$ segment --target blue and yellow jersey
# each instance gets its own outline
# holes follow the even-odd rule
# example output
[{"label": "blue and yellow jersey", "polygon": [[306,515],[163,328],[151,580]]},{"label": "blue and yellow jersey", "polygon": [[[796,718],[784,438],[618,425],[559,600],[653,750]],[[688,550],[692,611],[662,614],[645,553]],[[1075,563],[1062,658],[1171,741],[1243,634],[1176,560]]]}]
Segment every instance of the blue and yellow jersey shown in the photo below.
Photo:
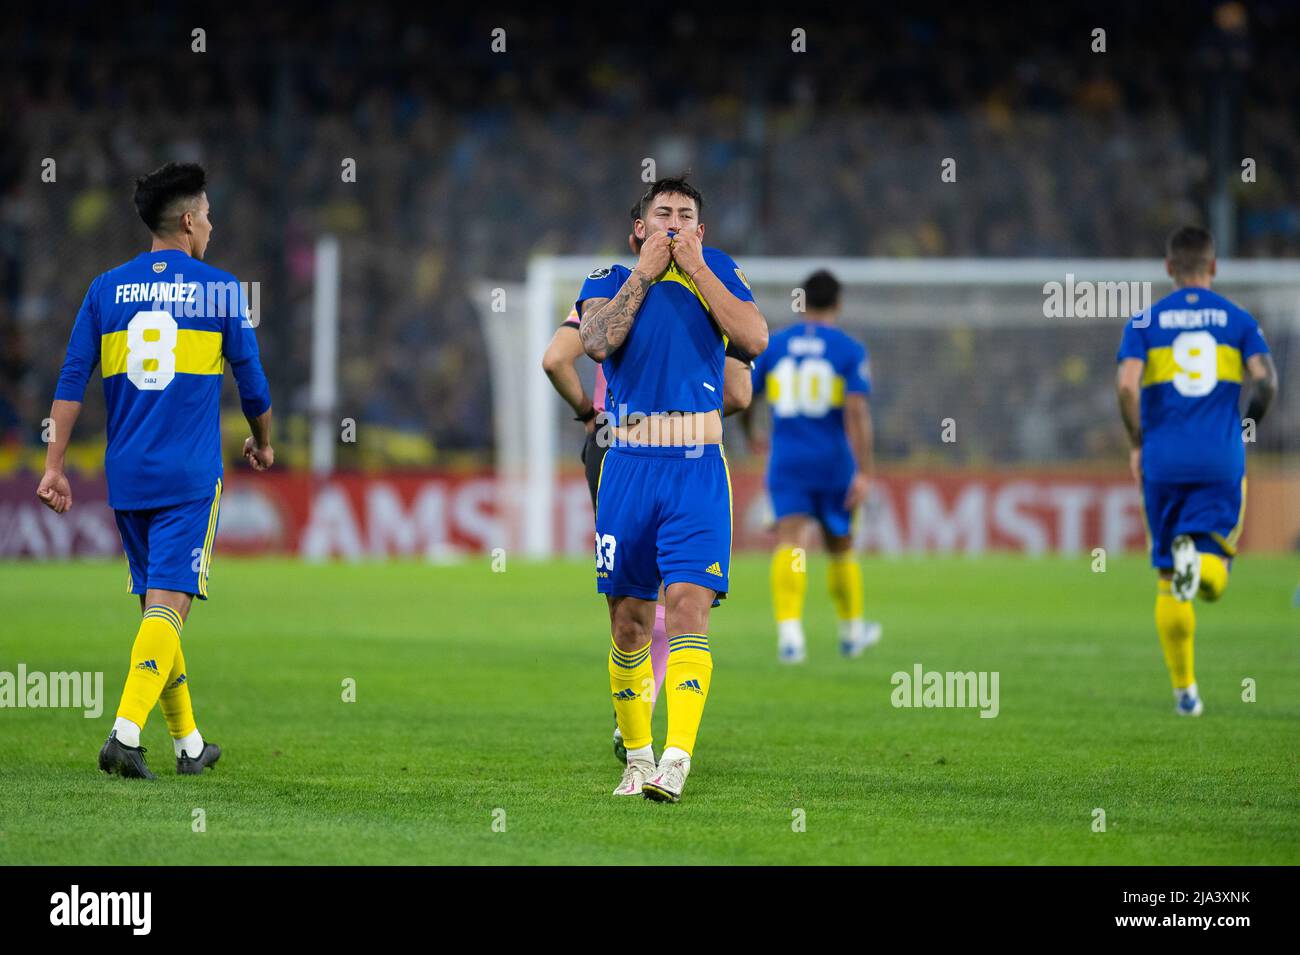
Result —
[{"label": "blue and yellow jersey", "polygon": [[847,485],[857,465],[844,426],[843,407],[846,393],[871,394],[867,348],[836,327],[810,322],[789,327],[771,336],[767,350],[755,361],[752,374],[754,394],[762,394],[770,404],[772,415],[771,451],[768,470],[769,485],[794,484],[832,489]]},{"label": "blue and yellow jersey", "polygon": [[1164,482],[1236,481],[1244,476],[1245,459],[1239,405],[1246,359],[1269,350],[1255,319],[1234,303],[1206,288],[1182,287],[1151,306],[1148,314],[1135,315],[1125,326],[1117,361],[1133,358],[1146,362],[1141,383],[1141,424],[1143,435],[1143,471],[1145,479]]},{"label": "blue and yellow jersey", "polygon": [[[606,410],[618,422],[628,415],[722,410],[726,339],[695,284],[673,261],[667,270],[648,290],[624,343],[602,363],[610,394]],[[628,268],[617,264],[593,271],[584,282],[576,304],[580,315],[584,301],[594,298],[613,298],[632,273]],[[742,272],[726,253],[709,247],[702,249],[705,263],[735,297],[745,302],[754,299]]]},{"label": "blue and yellow jersey", "polygon": [[75,322],[54,398],[81,402],[93,367],[101,365],[107,413],[106,473],[110,506],[121,511],[168,506],[211,496],[222,471],[219,412],[224,360],[232,366],[245,416],[256,417],[270,408],[270,396],[244,294],[233,276],[175,249],[145,253],[93,280]]}]

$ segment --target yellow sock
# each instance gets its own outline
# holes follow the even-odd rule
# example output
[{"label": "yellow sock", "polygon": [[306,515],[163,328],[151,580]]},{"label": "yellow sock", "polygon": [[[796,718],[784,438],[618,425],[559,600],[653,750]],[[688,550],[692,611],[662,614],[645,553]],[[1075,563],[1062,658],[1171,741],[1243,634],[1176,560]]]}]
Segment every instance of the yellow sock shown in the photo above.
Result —
[{"label": "yellow sock", "polygon": [[663,690],[667,700],[668,718],[665,748],[680,748],[689,755],[693,751],[711,680],[712,665],[707,636],[702,634],[684,634],[669,638],[669,653]]},{"label": "yellow sock", "polygon": [[146,609],[132,648],[130,668],[123,691],[117,714],[143,728],[150,712],[162,693],[179,647],[179,636],[183,623],[177,611],[163,605],[155,605]]},{"label": "yellow sock", "polygon": [[1210,602],[1217,601],[1227,587],[1229,576],[1228,567],[1224,559],[1215,554],[1200,553],[1200,583],[1199,594],[1202,599]]},{"label": "yellow sock", "polygon": [[776,548],[771,563],[771,582],[775,620],[779,623],[788,620],[800,620],[802,616],[807,579],[806,568],[806,557],[802,552],[796,556],[796,548],[785,546]]},{"label": "yellow sock", "polygon": [[195,731],[196,723],[194,719],[183,651],[178,640],[172,667],[159,700],[170,734],[175,739],[182,739]]},{"label": "yellow sock", "polygon": [[854,554],[850,551],[837,555],[832,555],[829,571],[829,589],[840,621],[861,619],[864,610],[863,592],[860,568]]},{"label": "yellow sock", "polygon": [[650,653],[651,646],[648,641],[643,647],[631,652],[622,651],[612,644],[609,661],[610,684],[617,720],[627,750],[639,749],[652,743],[651,723],[654,676]]},{"label": "yellow sock", "polygon": [[1195,625],[1194,609],[1191,601],[1179,601],[1172,594],[1170,580],[1161,579],[1158,583],[1158,590],[1155,607],[1155,619],[1157,629],[1174,689],[1183,689],[1195,682],[1193,667],[1193,649]]}]

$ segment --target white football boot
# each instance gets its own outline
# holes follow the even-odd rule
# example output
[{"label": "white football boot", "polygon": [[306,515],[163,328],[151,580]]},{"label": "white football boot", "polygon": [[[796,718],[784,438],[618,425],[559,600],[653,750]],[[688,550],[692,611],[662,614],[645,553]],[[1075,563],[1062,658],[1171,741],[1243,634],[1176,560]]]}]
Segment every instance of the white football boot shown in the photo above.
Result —
[{"label": "white football boot", "polygon": [[1171,590],[1174,597],[1181,601],[1190,601],[1197,595],[1200,583],[1200,556],[1190,535],[1183,534],[1174,538],[1171,547],[1173,562],[1173,574],[1171,582]]},{"label": "white football boot", "polygon": [[625,765],[627,761],[627,752],[620,729],[616,721],[613,733],[613,751],[617,761]]},{"label": "white football boot", "polygon": [[648,760],[630,759],[625,766],[620,783],[613,792],[613,796],[635,796],[641,794],[643,785],[656,771],[655,762]]},{"label": "white football boot", "polygon": [[778,621],[778,657],[781,663],[797,664],[804,662],[806,658],[805,640],[801,619]]},{"label": "white football boot", "polygon": [[677,759],[661,759],[658,767],[642,786],[642,791],[646,798],[656,801],[674,803],[679,801],[686,779],[689,774],[691,762],[689,756]]},{"label": "white football boot", "polygon": [[1181,716],[1200,716],[1204,710],[1197,686],[1194,682],[1189,687],[1173,690],[1176,703],[1175,712]]},{"label": "white football boot", "polygon": [[877,622],[858,619],[849,621],[841,621],[839,625],[840,635],[840,653],[847,658],[853,658],[861,655],[864,650],[878,643],[882,635],[882,626]]}]

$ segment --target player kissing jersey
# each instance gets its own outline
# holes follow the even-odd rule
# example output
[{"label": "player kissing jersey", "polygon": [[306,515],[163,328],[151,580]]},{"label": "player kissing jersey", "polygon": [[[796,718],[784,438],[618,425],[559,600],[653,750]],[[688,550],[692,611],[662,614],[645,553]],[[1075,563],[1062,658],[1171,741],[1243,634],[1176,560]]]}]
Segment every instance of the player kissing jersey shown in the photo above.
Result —
[{"label": "player kissing jersey", "polygon": [[1256,320],[1233,302],[1206,288],[1183,286],[1127,322],[1117,357],[1120,362],[1130,358],[1145,361],[1141,383],[1142,469],[1145,511],[1152,539],[1153,565],[1171,567],[1170,546],[1174,537],[1184,532],[1198,538],[1198,549],[1232,556],[1242,517],[1245,456],[1239,406],[1245,363],[1251,356],[1269,351]]},{"label": "player kissing jersey", "polygon": [[842,505],[857,466],[844,425],[844,400],[847,393],[871,394],[866,348],[836,327],[816,322],[808,322],[789,327],[771,336],[767,350],[753,363],[753,390],[763,393],[771,408],[772,425],[767,484],[777,519],[794,513],[815,516],[833,535],[849,534],[851,515]]},{"label": "player kissing jersey", "polygon": [[[728,588],[731,541],[731,486],[720,444],[662,447],[615,444],[606,453],[599,481],[596,514],[597,590],[603,594],[655,600],[661,585],[691,582],[724,595]],[[606,411],[616,423],[637,415],[722,411],[726,339],[692,280],[673,261],[647,291],[625,341],[603,363],[609,390]],[[580,314],[585,300],[613,298],[632,273],[628,268],[618,265],[591,272],[576,303]],[[703,248],[705,264],[739,301],[754,300],[735,261],[717,249]]]},{"label": "player kissing jersey", "polygon": [[[600,420],[595,430],[588,434],[582,450],[582,459],[594,510],[600,469],[607,446],[600,439],[604,422]],[[592,395],[592,405],[598,415],[606,411],[607,404],[611,404],[603,363],[596,363]],[[748,366],[751,359],[733,343],[727,342],[726,357],[735,359]],[[576,307],[572,307],[562,325],[578,330],[580,326],[580,320]]]},{"label": "player kissing jersey", "polygon": [[[665,272],[651,287],[622,346],[607,357],[602,366],[613,400],[608,400],[606,410],[617,424],[630,414],[649,415],[672,412],[723,411],[723,383],[727,339],[713,319],[697,287],[673,260]],[[739,301],[753,301],[753,296],[735,262],[723,251],[707,247],[702,249],[705,264]],[[586,299],[614,297],[632,273],[627,267],[617,264],[591,272],[579,293],[578,309]]]}]

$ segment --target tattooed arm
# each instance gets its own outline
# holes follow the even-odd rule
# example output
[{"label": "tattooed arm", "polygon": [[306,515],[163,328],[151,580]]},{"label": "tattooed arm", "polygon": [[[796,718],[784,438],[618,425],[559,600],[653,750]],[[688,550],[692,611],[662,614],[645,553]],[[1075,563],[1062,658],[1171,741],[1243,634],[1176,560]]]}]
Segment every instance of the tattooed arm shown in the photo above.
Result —
[{"label": "tattooed arm", "polygon": [[583,347],[587,355],[597,362],[602,362],[623,344],[652,281],[638,270],[634,270],[618,292],[610,299],[593,298],[582,303],[583,307],[579,330]]},{"label": "tattooed arm", "polygon": [[670,241],[665,230],[651,235],[643,243],[636,268],[616,294],[610,299],[591,298],[583,302],[579,332],[586,355],[600,363],[623,344],[647,292],[657,277],[663,274],[670,261]]}]

